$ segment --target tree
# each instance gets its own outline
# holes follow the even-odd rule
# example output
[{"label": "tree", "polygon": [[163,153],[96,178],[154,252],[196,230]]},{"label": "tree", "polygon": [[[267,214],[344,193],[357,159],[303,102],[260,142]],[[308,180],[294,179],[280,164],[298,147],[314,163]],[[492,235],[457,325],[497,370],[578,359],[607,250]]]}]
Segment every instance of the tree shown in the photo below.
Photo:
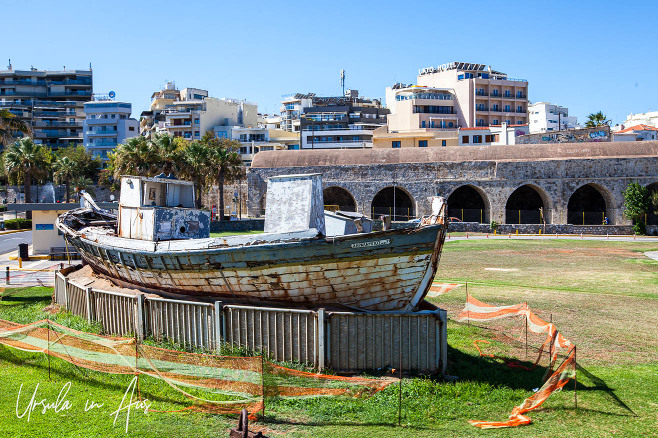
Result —
[{"label": "tree", "polygon": [[636,182],[631,182],[623,192],[624,200],[624,214],[630,219],[635,220],[634,231],[638,234],[644,234],[645,225],[642,220],[650,208],[651,201],[648,188]]},{"label": "tree", "polygon": [[24,134],[30,134],[31,132],[30,126],[6,109],[0,109],[0,145],[9,145],[15,138],[15,133],[20,132]]},{"label": "tree", "polygon": [[599,112],[590,114],[588,115],[588,119],[584,126],[589,127],[593,127],[606,125],[610,125],[611,120],[607,119],[605,115],[600,110]]},{"label": "tree", "polygon": [[[18,180],[22,180],[24,184],[25,194],[25,203],[31,203],[31,189],[32,179],[47,174],[51,158],[49,151],[42,146],[35,144],[30,137],[25,137],[20,139],[10,146],[4,154],[5,168],[8,173],[15,176]],[[28,218],[31,218],[31,212],[28,212]]]},{"label": "tree", "polygon": [[190,179],[194,181],[196,185],[195,196],[195,206],[201,209],[201,193],[206,192],[209,188],[209,183],[211,180],[210,150],[207,143],[202,141],[194,140],[187,145],[182,151],[182,161],[181,172],[182,176]]},{"label": "tree", "polygon": [[76,178],[79,173],[75,162],[67,156],[62,156],[57,158],[53,164],[54,178],[55,182],[60,183],[65,183],[66,191],[66,198],[65,202],[69,202],[70,198],[70,184],[72,179]]},{"label": "tree", "polygon": [[231,140],[217,138],[212,132],[208,131],[203,137],[201,141],[207,144],[209,148],[209,156],[212,172],[211,178],[213,182],[217,184],[219,189],[219,206],[220,220],[224,220],[224,213],[225,209],[224,200],[224,184],[232,182],[242,174],[243,166],[241,158],[237,151],[239,150],[239,143]]},{"label": "tree", "polygon": [[652,210],[655,215],[658,215],[658,191],[653,191],[650,196]]},{"label": "tree", "polygon": [[60,149],[57,152],[57,158],[66,157],[73,163],[75,170],[75,176],[81,175],[96,181],[98,180],[99,175],[102,164],[100,157],[96,156],[90,152],[82,145],[73,145]]},{"label": "tree", "polygon": [[177,138],[166,133],[158,133],[153,136],[149,146],[152,148],[153,156],[157,159],[157,163],[154,163],[154,167],[160,168],[161,172],[166,174],[177,173],[181,168],[182,149],[184,149],[187,144],[187,142],[181,138]]},{"label": "tree", "polygon": [[155,156],[154,151],[145,137],[139,136],[128,139],[123,143],[117,146],[114,153],[113,163],[114,179],[119,180],[122,175],[147,176],[151,176],[158,162],[158,158]]},{"label": "tree", "polygon": [[80,198],[80,192],[84,190],[86,192],[93,196],[95,195],[93,188],[94,181],[89,178],[82,175],[77,177],[73,181],[73,185],[76,195],[76,199],[79,200]]}]

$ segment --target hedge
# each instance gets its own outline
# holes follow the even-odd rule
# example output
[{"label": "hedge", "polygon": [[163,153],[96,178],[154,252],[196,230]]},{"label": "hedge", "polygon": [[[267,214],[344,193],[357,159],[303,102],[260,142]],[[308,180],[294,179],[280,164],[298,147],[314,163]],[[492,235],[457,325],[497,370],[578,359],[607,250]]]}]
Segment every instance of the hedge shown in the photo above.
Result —
[{"label": "hedge", "polygon": [[5,229],[9,230],[26,229],[32,229],[32,219],[16,218],[18,219],[13,219],[5,220],[4,225]]}]

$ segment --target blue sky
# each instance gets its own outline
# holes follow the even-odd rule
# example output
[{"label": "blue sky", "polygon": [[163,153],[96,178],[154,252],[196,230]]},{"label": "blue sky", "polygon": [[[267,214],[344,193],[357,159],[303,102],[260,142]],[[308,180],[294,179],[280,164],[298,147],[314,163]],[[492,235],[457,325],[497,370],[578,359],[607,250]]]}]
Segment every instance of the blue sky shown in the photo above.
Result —
[{"label": "blue sky", "polygon": [[148,108],[152,92],[161,88],[166,80],[173,80],[180,89],[187,86],[209,89],[211,96],[245,99],[258,103],[260,112],[278,113],[281,95],[297,92],[314,92],[319,95],[340,95],[339,69],[346,69],[346,87],[358,89],[361,95],[384,98],[384,88],[396,82],[415,83],[418,69],[454,61],[485,63],[516,78],[528,79],[530,101],[548,101],[566,106],[582,122],[588,113],[601,110],[617,124],[629,114],[658,109],[658,87],[654,78],[658,69],[657,30],[658,2],[558,1],[495,2],[489,1],[304,1],[284,2],[224,1],[202,2],[188,0],[174,2],[120,1],[4,2],[0,65],[3,70],[9,57],[15,69],[29,69],[31,65],[40,69],[87,69],[91,61],[94,72],[94,92],[116,91],[118,99],[133,103],[133,116]]}]

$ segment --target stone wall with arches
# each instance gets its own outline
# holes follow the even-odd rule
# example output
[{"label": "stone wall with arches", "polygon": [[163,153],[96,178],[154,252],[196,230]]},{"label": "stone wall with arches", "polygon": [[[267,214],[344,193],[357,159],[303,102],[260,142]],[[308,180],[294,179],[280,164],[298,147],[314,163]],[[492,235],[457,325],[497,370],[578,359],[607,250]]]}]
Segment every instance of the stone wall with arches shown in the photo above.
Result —
[{"label": "stone wall with arches", "polygon": [[[314,155],[308,151],[276,151],[258,154],[248,173],[250,214],[257,212],[265,195],[267,178],[274,175],[308,173],[321,173],[324,187],[340,187],[349,193],[355,202],[357,211],[369,216],[373,215],[373,202],[382,190],[394,188],[408,196],[415,216],[429,215],[431,197],[439,194],[451,202],[450,215],[467,221],[487,223],[492,220],[498,223],[532,223],[563,224],[580,221],[574,225],[600,225],[605,222],[611,225],[627,225],[631,223],[623,214],[623,190],[634,180],[646,186],[658,183],[658,141],[639,146],[634,143],[607,144],[608,150],[601,145],[546,145],[490,147],[473,150],[469,160],[449,161],[470,147],[432,148],[443,151],[412,151],[406,156],[376,151],[319,151]],[[509,150],[517,148],[518,155],[510,158]],[[276,164],[286,161],[287,165]]]}]

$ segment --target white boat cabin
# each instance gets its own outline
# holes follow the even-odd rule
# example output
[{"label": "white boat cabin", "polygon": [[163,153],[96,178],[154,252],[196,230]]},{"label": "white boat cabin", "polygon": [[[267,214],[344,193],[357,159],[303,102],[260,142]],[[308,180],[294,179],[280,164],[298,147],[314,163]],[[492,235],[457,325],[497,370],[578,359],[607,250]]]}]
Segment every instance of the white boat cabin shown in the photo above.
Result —
[{"label": "white boat cabin", "polygon": [[143,240],[156,241],[179,239],[204,238],[209,237],[210,227],[210,212],[196,209],[194,205],[196,189],[193,182],[180,180],[173,177],[162,174],[156,177],[123,176],[121,180],[121,188],[118,219],[118,229],[120,237]]}]

